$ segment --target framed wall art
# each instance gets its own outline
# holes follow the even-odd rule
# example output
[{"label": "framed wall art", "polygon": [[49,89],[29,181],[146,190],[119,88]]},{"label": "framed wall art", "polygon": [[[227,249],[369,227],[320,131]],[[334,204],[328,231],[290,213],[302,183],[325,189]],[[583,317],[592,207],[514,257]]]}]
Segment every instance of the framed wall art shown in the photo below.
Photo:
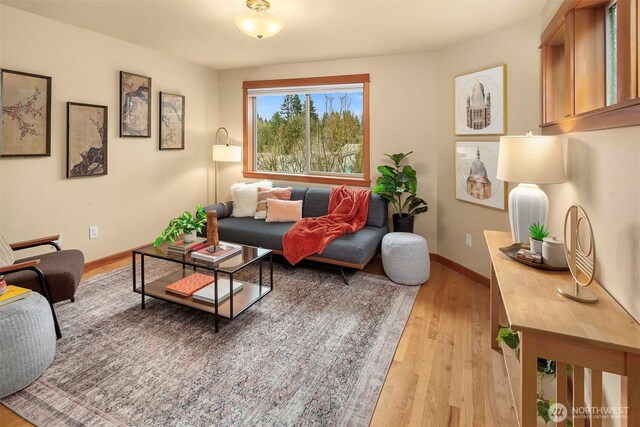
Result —
[{"label": "framed wall art", "polygon": [[499,141],[456,141],[455,166],[456,199],[502,210],[506,208],[507,188],[506,183],[496,178],[499,149]]},{"label": "framed wall art", "polygon": [[51,77],[14,71],[5,69],[0,69],[0,99],[2,107],[2,120],[0,138],[0,157],[11,157],[51,156]]},{"label": "framed wall art", "polygon": [[501,135],[506,133],[506,65],[501,65],[496,67],[458,76],[454,78],[455,108],[455,135]]},{"label": "framed wall art", "polygon": [[108,106],[67,102],[67,178],[107,175],[107,168],[108,124]]},{"label": "framed wall art", "polygon": [[120,137],[140,137],[147,138],[151,137],[151,78],[122,71],[120,73]]},{"label": "framed wall art", "polygon": [[185,149],[185,96],[160,92],[160,104],[159,131],[160,135],[159,140],[159,150],[166,150]]}]

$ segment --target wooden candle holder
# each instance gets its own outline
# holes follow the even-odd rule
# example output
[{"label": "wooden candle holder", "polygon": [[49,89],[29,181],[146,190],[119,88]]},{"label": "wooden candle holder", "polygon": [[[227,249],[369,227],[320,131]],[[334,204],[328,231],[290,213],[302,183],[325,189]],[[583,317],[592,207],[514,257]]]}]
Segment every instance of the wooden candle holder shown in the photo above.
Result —
[{"label": "wooden candle holder", "polygon": [[219,244],[218,226],[217,211],[209,211],[206,213],[207,217],[207,244],[214,246],[218,246]]}]

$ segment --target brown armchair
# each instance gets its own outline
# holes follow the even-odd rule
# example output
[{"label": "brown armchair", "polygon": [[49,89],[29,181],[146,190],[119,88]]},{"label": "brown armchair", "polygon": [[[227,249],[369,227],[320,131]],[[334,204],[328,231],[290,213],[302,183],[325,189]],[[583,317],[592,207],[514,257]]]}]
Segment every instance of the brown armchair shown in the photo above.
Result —
[{"label": "brown armchair", "polygon": [[4,275],[7,284],[27,288],[41,293],[49,301],[53,317],[56,335],[59,339],[61,335],[53,304],[65,300],[74,301],[75,294],[84,270],[84,257],[81,251],[75,250],[62,250],[55,241],[59,239],[59,236],[50,236],[43,238],[16,243],[9,245],[14,252],[19,250],[48,245],[54,247],[57,251],[16,260],[13,264],[0,268],[0,276]]}]

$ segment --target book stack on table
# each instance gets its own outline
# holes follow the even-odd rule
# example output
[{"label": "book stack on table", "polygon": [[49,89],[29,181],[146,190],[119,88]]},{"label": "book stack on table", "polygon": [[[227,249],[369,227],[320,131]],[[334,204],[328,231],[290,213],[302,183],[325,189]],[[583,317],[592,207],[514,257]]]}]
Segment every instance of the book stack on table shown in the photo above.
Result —
[{"label": "book stack on table", "polygon": [[[199,273],[193,273],[167,286],[164,290],[168,293],[183,297],[191,297],[195,300],[211,304],[215,303],[215,286],[213,277]],[[230,280],[220,278],[218,281],[218,301],[221,302],[230,297]],[[234,295],[243,289],[244,282],[234,281],[233,288]]]},{"label": "book stack on table", "polygon": [[214,282],[214,277],[200,273],[193,273],[169,285],[165,289],[165,291],[172,294],[184,297],[190,297],[197,291]]},{"label": "book stack on table", "polygon": [[242,252],[242,246],[224,242],[220,242],[218,246],[207,246],[201,249],[195,250],[190,254],[192,258],[204,261],[213,262],[219,262],[225,259]]},{"label": "book stack on table", "polygon": [[185,255],[192,251],[201,249],[207,247],[206,238],[202,237],[196,237],[196,240],[193,242],[185,243],[184,240],[179,240],[168,244],[168,252],[172,253],[177,254]]}]

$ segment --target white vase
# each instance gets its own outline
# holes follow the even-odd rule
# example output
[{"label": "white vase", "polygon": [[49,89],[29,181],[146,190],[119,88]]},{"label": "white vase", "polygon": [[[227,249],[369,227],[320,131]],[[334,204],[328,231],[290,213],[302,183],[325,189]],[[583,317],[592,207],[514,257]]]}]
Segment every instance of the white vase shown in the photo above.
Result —
[{"label": "white vase", "polygon": [[542,254],[542,247],[543,241],[538,240],[530,239],[530,249],[532,253],[537,254]]},{"label": "white vase", "polygon": [[546,226],[548,213],[548,198],[544,192],[535,184],[525,184],[521,183],[510,192],[508,201],[509,217],[512,234],[514,243],[526,243],[529,236],[529,227],[534,223],[538,223]]},{"label": "white vase", "polygon": [[195,241],[196,239],[196,232],[194,231],[190,233],[186,232],[184,232],[184,242],[186,243],[190,243]]}]

